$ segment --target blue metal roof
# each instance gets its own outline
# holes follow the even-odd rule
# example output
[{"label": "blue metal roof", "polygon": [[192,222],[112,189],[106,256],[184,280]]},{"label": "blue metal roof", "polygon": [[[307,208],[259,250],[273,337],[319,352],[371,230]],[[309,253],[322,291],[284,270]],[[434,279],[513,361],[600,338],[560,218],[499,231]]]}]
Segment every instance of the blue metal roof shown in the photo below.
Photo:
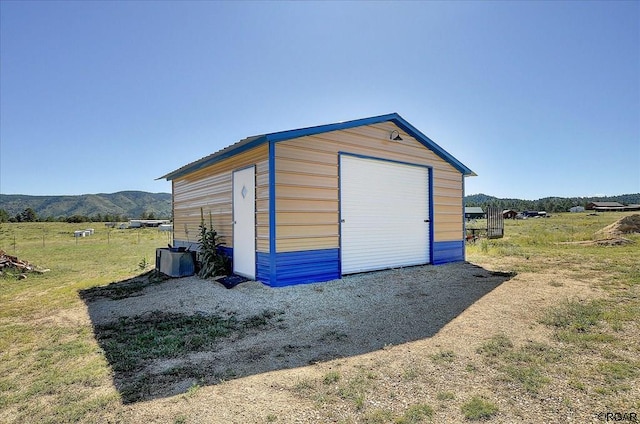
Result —
[{"label": "blue metal roof", "polygon": [[466,176],[475,176],[476,174],[429,138],[396,113],[389,114],[349,121],[304,128],[259,135],[246,138],[219,151],[188,164],[159,178],[170,180],[189,174],[247,150],[269,142],[276,142],[333,131],[341,130],[386,122],[393,122],[400,128],[436,154]]}]

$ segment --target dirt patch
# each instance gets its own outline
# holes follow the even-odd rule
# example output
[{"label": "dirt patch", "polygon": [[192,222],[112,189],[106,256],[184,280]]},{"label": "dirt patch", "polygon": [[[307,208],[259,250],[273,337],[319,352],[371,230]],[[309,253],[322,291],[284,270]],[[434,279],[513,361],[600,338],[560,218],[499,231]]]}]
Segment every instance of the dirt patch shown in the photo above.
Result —
[{"label": "dirt patch", "polygon": [[[174,395],[185,391],[195,383],[209,385],[232,379],[359,355],[431,337],[484,296],[515,275],[511,273],[489,271],[468,262],[438,266],[424,266],[356,275],[329,282],[273,289],[256,282],[246,282],[229,291],[218,283],[193,277],[151,283],[128,281],[90,290],[81,294],[87,305],[96,336],[114,372],[114,382],[126,403]],[[208,337],[219,325],[225,327],[214,336]],[[132,287],[132,297],[121,297]],[[135,355],[127,355],[127,349],[134,350]]]},{"label": "dirt patch", "polygon": [[[477,350],[497,335],[506,335],[514,346],[512,350],[517,353],[522,346],[541,346],[550,341],[552,329],[536,321],[545,309],[563,299],[588,300],[602,295],[590,282],[576,278],[582,274],[551,266],[547,271],[521,273],[509,279],[492,281],[494,288],[449,320],[430,336],[355,356],[342,357],[305,366],[271,371],[204,386],[176,397],[163,397],[127,405],[121,418],[125,422],[176,422],[241,423],[279,422],[294,423],[347,422],[394,422],[376,415],[379,411],[388,411],[399,416],[409,406],[420,400],[432,405],[435,411],[432,422],[464,422],[459,411],[465,401],[477,394],[495,401],[501,412],[490,421],[495,423],[527,422],[557,422],[560,416],[568,422],[593,422],[593,413],[606,409],[593,399],[593,392],[571,391],[562,377],[555,381],[558,390],[577,394],[569,400],[552,392],[529,397],[510,382],[495,383],[504,379],[504,373],[488,362]],[[391,281],[412,285],[411,280],[420,280],[423,274],[433,273],[435,280],[442,280],[443,294],[453,296],[465,286],[459,278],[467,273],[466,288],[497,277],[488,270],[467,264],[442,267],[423,267],[352,277],[360,283],[380,284]],[[401,327],[393,325],[393,317],[365,301],[357,304],[366,320],[370,308],[377,317],[374,322],[386,321],[390,332]],[[422,325],[428,326],[431,316],[438,317],[437,301],[422,306]],[[177,392],[199,381],[193,378],[171,388]],[[363,301],[345,289],[346,303]],[[498,260],[487,268],[505,270],[506,262]],[[307,287],[320,295],[331,289],[315,285]],[[325,335],[324,340],[341,339],[345,336],[334,333]],[[421,303],[425,296],[403,297]],[[215,352],[203,353],[207,365]],[[200,357],[194,354],[190,359],[197,364]],[[256,345],[257,349],[268,350],[269,346]],[[327,319],[327,315],[316,317],[318,321]],[[501,389],[499,396],[492,391]]]},{"label": "dirt patch", "polygon": [[623,234],[636,233],[640,233],[640,214],[635,214],[633,215],[626,216],[596,232],[596,236],[602,235],[605,236],[614,236]]},{"label": "dirt patch", "polygon": [[594,240],[577,241],[556,243],[562,245],[593,246],[603,246],[607,247],[614,246],[622,246],[631,244],[635,241],[621,236],[625,234],[640,233],[640,214],[635,214],[624,217],[594,233]]},{"label": "dirt patch", "polygon": [[113,300],[124,299],[141,295],[143,291],[146,287],[164,282],[171,278],[164,274],[151,270],[139,276],[105,286],[94,287],[83,290],[80,294],[85,301],[91,301],[99,299],[109,299]]},{"label": "dirt patch", "polygon": [[569,245],[592,246],[621,246],[635,243],[634,241],[629,239],[620,237],[612,238],[601,239],[590,241],[561,242],[560,245]]}]

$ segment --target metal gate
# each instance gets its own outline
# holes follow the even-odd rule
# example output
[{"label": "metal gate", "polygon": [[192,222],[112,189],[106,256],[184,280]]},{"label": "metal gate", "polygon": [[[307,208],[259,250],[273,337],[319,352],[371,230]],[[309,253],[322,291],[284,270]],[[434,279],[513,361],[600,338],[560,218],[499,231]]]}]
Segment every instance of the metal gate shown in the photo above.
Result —
[{"label": "metal gate", "polygon": [[504,221],[502,212],[499,208],[495,207],[487,207],[487,236],[489,239],[502,238],[504,235]]}]

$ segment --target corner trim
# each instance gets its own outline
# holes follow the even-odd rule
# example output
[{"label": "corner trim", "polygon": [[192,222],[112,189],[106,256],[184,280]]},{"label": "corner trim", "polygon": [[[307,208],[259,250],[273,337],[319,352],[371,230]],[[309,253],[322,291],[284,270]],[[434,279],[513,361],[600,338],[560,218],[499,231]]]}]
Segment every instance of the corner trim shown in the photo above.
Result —
[{"label": "corner trim", "polygon": [[269,282],[272,284],[277,281],[276,258],[276,177],[275,154],[275,143],[269,140],[269,150],[268,154],[269,168],[269,247]]}]

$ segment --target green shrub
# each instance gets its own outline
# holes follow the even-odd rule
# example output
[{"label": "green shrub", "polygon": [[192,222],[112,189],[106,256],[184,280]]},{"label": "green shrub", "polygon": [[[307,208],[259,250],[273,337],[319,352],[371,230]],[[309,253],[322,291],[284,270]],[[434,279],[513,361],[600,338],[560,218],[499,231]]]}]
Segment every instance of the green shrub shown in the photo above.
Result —
[{"label": "green shrub", "polygon": [[198,240],[200,247],[199,256],[201,264],[198,275],[202,278],[207,278],[220,275],[226,275],[230,273],[230,261],[219,249],[222,243],[221,238],[213,227],[211,213],[209,216],[209,227],[206,226],[202,209],[201,210],[201,223],[199,227],[200,234]]}]

